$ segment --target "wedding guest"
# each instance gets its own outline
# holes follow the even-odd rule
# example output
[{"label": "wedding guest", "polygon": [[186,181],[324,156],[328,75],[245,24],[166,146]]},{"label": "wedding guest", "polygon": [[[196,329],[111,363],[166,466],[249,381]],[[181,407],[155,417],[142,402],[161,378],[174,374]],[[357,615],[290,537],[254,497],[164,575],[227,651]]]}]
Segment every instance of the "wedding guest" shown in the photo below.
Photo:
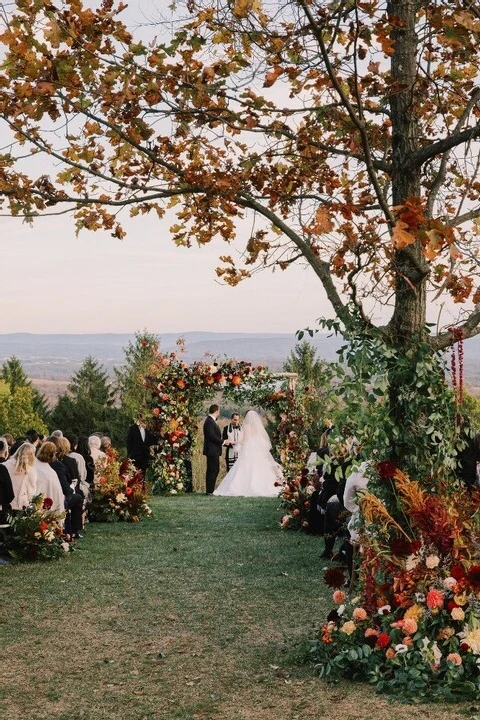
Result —
[{"label": "wedding guest", "polygon": [[7,470],[11,480],[14,492],[14,497],[11,503],[12,510],[20,510],[28,505],[37,492],[36,488],[37,474],[35,466],[35,454],[33,446],[28,443],[24,442],[17,450],[2,466]]},{"label": "wedding guest", "polygon": [[25,439],[36,448],[37,448],[40,442],[40,436],[38,432],[34,429],[29,429],[25,434]]},{"label": "wedding guest", "polygon": [[219,459],[222,453],[223,440],[221,431],[217,423],[217,419],[219,415],[219,406],[216,404],[212,404],[209,409],[209,413],[203,425],[203,432],[204,438],[203,453],[206,457],[207,462],[206,475],[206,494],[209,495],[213,494],[220,467]]},{"label": "wedding guest", "polygon": [[62,436],[59,440],[59,449],[57,449],[57,457],[65,466],[67,470],[67,477],[73,489],[77,492],[77,487],[80,477],[78,465],[75,459],[69,455],[71,448],[70,443],[66,437]]},{"label": "wedding guest", "polygon": [[9,449],[9,451],[10,457],[14,455],[21,446],[23,444],[28,441],[27,440],[25,436],[20,436],[16,438],[14,442]]},{"label": "wedding guest", "polygon": [[4,438],[0,438],[0,524],[6,524],[9,515],[12,509],[11,504],[14,499],[15,495],[10,475],[4,464],[8,457],[8,446],[7,442]]},{"label": "wedding guest", "polygon": [[69,441],[70,447],[70,452],[68,453],[68,457],[72,458],[76,461],[78,473],[79,480],[83,482],[87,481],[87,472],[86,463],[84,457],[77,451],[78,443],[78,437],[73,434],[69,433],[64,436]]},{"label": "wedding guest", "polygon": [[101,441],[98,435],[91,435],[88,439],[88,443],[90,451],[91,456],[94,462],[95,470],[94,479],[94,483],[97,482],[107,464],[107,455],[100,449]]},{"label": "wedding guest", "polygon": [[9,432],[3,434],[3,437],[7,442],[9,450],[9,455],[11,455],[11,448],[14,443],[14,438]]},{"label": "wedding guest", "polygon": [[470,420],[458,413],[456,419],[456,424],[459,429],[459,434],[458,441],[461,446],[457,451],[456,458],[456,475],[464,484],[470,494],[478,482],[477,464],[480,460],[480,447],[479,434],[475,435],[471,428]]},{"label": "wedding guest", "polygon": [[226,448],[225,459],[227,472],[230,470],[238,458],[239,451],[240,451],[243,439],[243,432],[238,413],[232,413],[230,423],[223,428],[222,437]]},{"label": "wedding guest", "polygon": [[92,489],[94,484],[95,468],[95,464],[91,454],[90,449],[88,442],[88,438],[85,436],[80,436],[78,440],[77,449],[78,454],[82,456],[85,462],[86,470],[87,474],[86,479]]},{"label": "wedding guest", "polygon": [[110,437],[106,436],[102,436],[101,439],[100,449],[106,454],[108,454],[108,452],[112,446],[112,442]]},{"label": "wedding guest", "polygon": [[151,446],[155,444],[155,439],[152,433],[146,427],[145,421],[141,413],[138,413],[135,422],[128,429],[126,438],[127,456],[134,463],[135,467],[143,473],[144,479],[151,458],[150,451]]},{"label": "wedding guest", "polygon": [[61,484],[65,499],[65,507],[67,511],[65,522],[65,531],[71,534],[73,538],[81,538],[80,532],[83,528],[83,505],[84,497],[72,487],[78,478],[78,469],[76,472],[77,478],[73,477],[74,472],[70,463],[66,464],[63,462],[65,455],[65,451],[69,446],[68,441],[64,442],[64,437],[51,436],[47,439],[56,446],[56,456],[50,464],[57,474]]},{"label": "wedding guest", "polygon": [[54,437],[58,437],[59,438],[63,436],[63,434],[62,430],[56,429],[58,430],[54,430],[50,435]]},{"label": "wedding guest", "polygon": [[368,479],[366,473],[368,466],[368,462],[363,462],[356,471],[351,473],[347,479],[343,497],[343,503],[345,507],[351,514],[348,524],[349,537],[345,544],[347,559],[347,565],[349,573],[349,581],[350,587],[354,581],[355,575],[354,559],[355,549],[359,543],[359,538],[358,525],[360,517],[359,496],[367,489]]},{"label": "wedding guest", "polygon": [[54,443],[46,441],[38,448],[35,465],[37,475],[36,486],[36,493],[42,493],[44,497],[49,497],[53,500],[52,511],[59,513],[64,513],[65,509],[65,498],[59,476],[51,466],[51,463],[55,461],[56,457],[56,447]]}]

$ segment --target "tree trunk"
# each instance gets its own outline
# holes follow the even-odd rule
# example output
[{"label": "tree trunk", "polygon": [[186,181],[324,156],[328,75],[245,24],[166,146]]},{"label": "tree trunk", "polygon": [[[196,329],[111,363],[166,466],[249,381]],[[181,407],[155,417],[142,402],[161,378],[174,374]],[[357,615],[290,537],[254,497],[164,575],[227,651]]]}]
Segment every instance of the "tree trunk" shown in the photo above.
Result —
[{"label": "tree trunk", "polygon": [[[417,0],[390,0],[387,9],[390,21],[394,26],[391,36],[395,51],[391,61],[392,91],[390,102],[392,129],[392,196],[393,206],[400,206],[413,197],[419,197],[421,193],[420,184],[421,168],[409,166],[407,159],[418,150],[419,134],[416,101],[417,54],[418,38],[416,32]],[[418,239],[414,244],[396,252],[393,260],[396,272],[394,313],[389,327],[393,341],[401,345],[424,330],[426,315],[426,275],[424,268],[422,248]]]}]

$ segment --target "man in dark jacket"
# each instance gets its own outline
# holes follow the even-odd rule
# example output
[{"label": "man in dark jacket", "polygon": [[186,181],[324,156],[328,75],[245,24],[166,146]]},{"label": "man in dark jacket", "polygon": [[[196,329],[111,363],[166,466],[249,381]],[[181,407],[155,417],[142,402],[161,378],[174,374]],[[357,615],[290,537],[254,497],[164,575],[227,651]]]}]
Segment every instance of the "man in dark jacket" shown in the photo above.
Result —
[{"label": "man in dark jacket", "polygon": [[206,457],[207,462],[206,475],[206,494],[209,495],[213,494],[220,467],[220,457],[222,453],[223,442],[221,431],[216,421],[219,415],[219,407],[216,403],[209,407],[209,413],[203,425],[204,442],[203,449],[203,453]]},{"label": "man in dark jacket", "polygon": [[146,471],[150,461],[150,448],[155,443],[155,439],[146,426],[143,416],[140,412],[136,417],[136,421],[129,427],[126,438],[127,454],[128,458],[132,460],[136,468],[142,472],[145,479]]}]

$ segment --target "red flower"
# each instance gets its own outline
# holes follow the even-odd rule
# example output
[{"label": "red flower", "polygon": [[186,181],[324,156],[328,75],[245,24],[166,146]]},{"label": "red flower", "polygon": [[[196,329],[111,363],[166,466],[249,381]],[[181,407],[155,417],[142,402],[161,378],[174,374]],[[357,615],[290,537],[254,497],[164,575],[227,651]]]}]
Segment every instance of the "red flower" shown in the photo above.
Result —
[{"label": "red flower", "polygon": [[345,577],[343,569],[336,567],[326,569],[323,577],[325,584],[329,587],[337,589],[343,587],[345,581]]},{"label": "red flower", "polygon": [[480,565],[473,565],[470,569],[467,574],[467,579],[473,589],[478,590],[480,589]]},{"label": "red flower", "polygon": [[406,557],[413,553],[412,547],[412,543],[407,540],[403,538],[394,538],[390,544],[390,548],[393,554],[398,557]]},{"label": "red flower", "polygon": [[398,468],[396,466],[393,462],[387,460],[385,461],[378,462],[376,467],[378,473],[382,479],[388,479],[394,477],[395,474]]},{"label": "red flower", "polygon": [[458,581],[464,578],[465,578],[465,570],[462,565],[458,564],[454,565],[452,565],[450,569],[450,575],[456,579]]},{"label": "red flower", "polygon": [[433,588],[427,593],[426,600],[426,604],[429,609],[442,608],[444,604],[444,596],[442,592],[434,588]]},{"label": "red flower", "polygon": [[384,632],[383,632],[378,635],[376,642],[376,645],[381,648],[385,648],[389,646],[390,644],[390,637],[388,633]]},{"label": "red flower", "polygon": [[48,497],[45,497],[43,501],[43,509],[44,509],[48,510],[52,508],[53,504],[53,502],[52,498]]},{"label": "red flower", "polygon": [[39,526],[40,532],[45,532],[48,528],[49,526],[47,522],[46,521],[42,521]]}]

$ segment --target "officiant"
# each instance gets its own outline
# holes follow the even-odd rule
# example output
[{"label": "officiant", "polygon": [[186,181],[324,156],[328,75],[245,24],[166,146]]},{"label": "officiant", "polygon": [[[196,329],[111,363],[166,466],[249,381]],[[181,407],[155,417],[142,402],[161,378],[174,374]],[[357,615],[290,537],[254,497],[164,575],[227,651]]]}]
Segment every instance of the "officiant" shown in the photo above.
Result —
[{"label": "officiant", "polygon": [[226,449],[225,457],[227,472],[230,470],[236,461],[243,441],[243,432],[238,413],[232,413],[230,423],[223,428],[222,438],[225,443]]}]

